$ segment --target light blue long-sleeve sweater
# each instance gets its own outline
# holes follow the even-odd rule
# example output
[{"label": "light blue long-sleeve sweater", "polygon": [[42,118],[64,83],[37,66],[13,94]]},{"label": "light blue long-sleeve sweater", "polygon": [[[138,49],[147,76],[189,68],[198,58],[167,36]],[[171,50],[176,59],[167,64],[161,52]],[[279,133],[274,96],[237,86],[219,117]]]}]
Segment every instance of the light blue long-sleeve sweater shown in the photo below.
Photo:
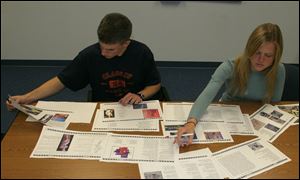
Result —
[{"label": "light blue long-sleeve sweater", "polygon": [[[222,96],[221,101],[259,101],[263,99],[265,95],[266,91],[266,85],[267,85],[265,77],[262,72],[256,72],[252,71],[250,74],[247,85],[247,88],[243,96],[231,96],[229,93],[229,83],[232,78],[234,69],[234,60],[226,60],[218,67],[212,76],[211,79],[206,87],[198,97],[194,103],[191,110],[189,114],[189,118],[193,117],[199,120],[222,86],[225,82],[225,91]],[[281,100],[282,95],[284,87],[285,77],[285,70],[284,66],[281,62],[278,67],[278,68],[275,86],[275,90],[271,101],[275,102]]]}]

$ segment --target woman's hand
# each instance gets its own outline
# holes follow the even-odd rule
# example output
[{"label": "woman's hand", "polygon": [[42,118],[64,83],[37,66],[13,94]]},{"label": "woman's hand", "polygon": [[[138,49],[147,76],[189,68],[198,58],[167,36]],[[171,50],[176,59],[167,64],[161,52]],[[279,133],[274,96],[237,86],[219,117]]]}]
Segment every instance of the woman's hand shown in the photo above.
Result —
[{"label": "woman's hand", "polygon": [[[176,142],[178,145],[183,147],[183,146],[192,144],[193,136],[194,138],[194,133],[197,122],[198,121],[194,118],[189,118],[183,127],[179,128],[177,132],[177,136],[174,141],[174,145]],[[186,141],[183,140],[182,135],[184,135],[185,134],[192,134],[188,136],[188,140]]]}]

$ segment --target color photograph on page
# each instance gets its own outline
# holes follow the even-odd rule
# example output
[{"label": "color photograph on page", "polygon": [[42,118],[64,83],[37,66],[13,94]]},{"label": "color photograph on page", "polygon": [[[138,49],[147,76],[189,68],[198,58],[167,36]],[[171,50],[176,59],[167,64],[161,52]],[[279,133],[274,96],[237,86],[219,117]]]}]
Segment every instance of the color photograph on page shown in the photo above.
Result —
[{"label": "color photograph on page", "polygon": [[15,101],[12,100],[12,105],[17,109],[35,119],[34,120],[33,122],[39,122],[48,126],[55,127],[63,128],[64,129],[68,126],[69,122],[70,121],[66,121],[69,119],[71,113],[64,113],[41,109],[31,105],[20,104]]},{"label": "color photograph on page", "polygon": [[299,125],[299,104],[285,104],[283,105],[275,105],[276,107],[297,117],[297,120],[292,124],[295,125]]}]

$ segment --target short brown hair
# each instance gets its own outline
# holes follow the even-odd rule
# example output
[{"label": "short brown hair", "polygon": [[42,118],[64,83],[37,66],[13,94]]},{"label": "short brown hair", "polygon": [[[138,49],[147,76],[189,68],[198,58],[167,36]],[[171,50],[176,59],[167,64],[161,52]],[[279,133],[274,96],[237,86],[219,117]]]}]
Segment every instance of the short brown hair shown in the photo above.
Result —
[{"label": "short brown hair", "polygon": [[126,16],[119,13],[110,13],[105,16],[101,21],[98,27],[98,28],[97,32],[99,41],[105,43],[110,44],[117,43],[121,43],[125,41],[129,40],[130,37],[132,32],[132,24],[131,22]]}]

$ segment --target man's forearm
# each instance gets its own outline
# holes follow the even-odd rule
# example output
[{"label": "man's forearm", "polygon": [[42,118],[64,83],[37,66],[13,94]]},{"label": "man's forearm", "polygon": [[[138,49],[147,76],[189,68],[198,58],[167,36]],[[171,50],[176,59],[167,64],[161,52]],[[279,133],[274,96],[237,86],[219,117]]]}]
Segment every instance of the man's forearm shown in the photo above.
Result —
[{"label": "man's forearm", "polygon": [[158,84],[145,87],[142,91],[138,92],[142,94],[143,94],[146,100],[147,99],[149,98],[159,91],[161,87],[160,83]]},{"label": "man's forearm", "polygon": [[37,88],[26,94],[26,96],[31,102],[36,101],[40,99],[48,97],[55,94],[63,89],[64,89],[64,85],[61,82],[57,77],[54,77],[43,84]]}]

